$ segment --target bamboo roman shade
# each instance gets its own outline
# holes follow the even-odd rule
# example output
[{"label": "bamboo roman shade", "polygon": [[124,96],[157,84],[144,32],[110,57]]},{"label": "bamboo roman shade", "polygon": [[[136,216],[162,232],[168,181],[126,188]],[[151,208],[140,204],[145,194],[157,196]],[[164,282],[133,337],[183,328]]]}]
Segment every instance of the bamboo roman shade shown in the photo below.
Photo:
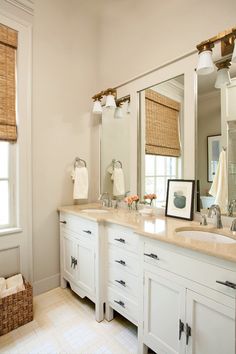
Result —
[{"label": "bamboo roman shade", "polygon": [[146,143],[145,150],[146,154],[159,155],[168,156],[179,157],[181,152],[180,150],[179,127],[179,119],[180,103],[175,101],[152,90],[150,89],[145,91],[145,101],[146,123]]},{"label": "bamboo roman shade", "polygon": [[18,36],[16,31],[4,25],[0,24],[0,140],[15,142],[17,139],[16,114],[16,60],[17,38]]}]

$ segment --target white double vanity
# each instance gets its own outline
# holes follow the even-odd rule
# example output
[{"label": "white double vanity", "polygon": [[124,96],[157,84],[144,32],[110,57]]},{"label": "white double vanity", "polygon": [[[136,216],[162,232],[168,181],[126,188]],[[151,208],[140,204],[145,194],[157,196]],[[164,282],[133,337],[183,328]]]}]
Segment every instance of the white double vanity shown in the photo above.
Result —
[{"label": "white double vanity", "polygon": [[82,206],[60,207],[61,277],[61,286],[66,287],[68,281],[73,291],[81,297],[87,297],[95,303],[95,318],[99,322],[105,318],[110,322],[113,318],[113,309],[138,326],[139,353],[145,353],[148,347],[160,354],[188,353],[195,354],[235,354],[236,284],[236,237],[226,229],[222,230],[228,241],[212,240],[205,241],[199,238],[183,236],[176,231],[181,230],[218,232],[211,226],[201,226],[196,222],[182,221],[162,216],[154,217],[142,217],[137,213],[124,210],[107,209],[107,211],[91,210],[83,211]]}]

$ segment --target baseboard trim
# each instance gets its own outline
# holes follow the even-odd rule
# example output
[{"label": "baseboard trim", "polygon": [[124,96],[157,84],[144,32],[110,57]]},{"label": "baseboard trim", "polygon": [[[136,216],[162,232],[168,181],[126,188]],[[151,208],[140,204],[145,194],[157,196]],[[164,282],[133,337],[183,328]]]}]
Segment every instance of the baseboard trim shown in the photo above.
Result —
[{"label": "baseboard trim", "polygon": [[59,286],[60,284],[60,273],[59,273],[49,277],[45,278],[39,281],[34,282],[33,285],[33,290],[34,296],[37,295],[38,295],[53,289]]}]

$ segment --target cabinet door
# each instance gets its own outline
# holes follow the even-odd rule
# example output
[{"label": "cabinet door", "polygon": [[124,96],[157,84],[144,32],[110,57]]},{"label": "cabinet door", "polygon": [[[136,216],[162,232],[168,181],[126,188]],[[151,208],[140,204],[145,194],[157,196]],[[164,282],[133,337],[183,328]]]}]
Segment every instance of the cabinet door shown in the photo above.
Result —
[{"label": "cabinet door", "polygon": [[62,265],[62,269],[65,276],[68,280],[74,280],[76,271],[75,266],[73,262],[74,259],[75,261],[75,242],[73,238],[69,235],[68,235],[64,232],[62,232],[62,260],[61,258]]},{"label": "cabinet door", "polygon": [[76,284],[84,290],[91,294],[95,294],[95,252],[93,246],[90,242],[77,241],[76,244],[76,257],[77,261],[76,272]]},{"label": "cabinet door", "polygon": [[186,315],[186,323],[191,327],[191,337],[189,337],[189,342],[186,348],[186,354],[235,354],[235,309],[230,308],[211,299],[188,290],[187,292]]},{"label": "cabinet door", "polygon": [[183,325],[185,322],[185,297],[186,289],[183,287],[167,279],[145,271],[144,296],[144,341],[146,345],[159,354],[181,354],[185,352],[185,337]]}]

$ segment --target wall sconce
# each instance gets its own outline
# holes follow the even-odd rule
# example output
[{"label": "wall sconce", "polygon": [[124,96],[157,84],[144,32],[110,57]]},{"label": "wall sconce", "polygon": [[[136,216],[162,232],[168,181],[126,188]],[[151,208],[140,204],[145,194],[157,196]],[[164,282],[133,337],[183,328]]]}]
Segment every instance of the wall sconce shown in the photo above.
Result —
[{"label": "wall sconce", "polygon": [[214,46],[214,44],[207,43],[202,46],[197,47],[199,51],[199,57],[197,69],[197,73],[200,75],[204,75],[212,73],[214,70],[214,65],[212,57],[212,49]]},{"label": "wall sconce", "polygon": [[215,88],[221,88],[226,85],[229,85],[231,82],[229,71],[229,68],[231,64],[229,59],[221,62],[217,62],[216,65],[217,69],[217,78],[215,84]]},{"label": "wall sconce", "polygon": [[116,105],[115,98],[116,94],[116,90],[112,89],[107,89],[106,92],[108,93],[106,98],[106,102],[105,106],[108,108],[114,108],[118,107]]},{"label": "wall sconce", "polygon": [[216,42],[220,42],[221,46],[221,57],[225,59],[224,61],[221,60],[216,63],[216,67],[218,68],[217,75],[217,79],[215,85],[216,88],[221,88],[222,86],[230,84],[230,76],[229,74],[230,62],[236,62],[236,27],[230,29],[220,33],[214,37],[202,42],[196,46],[199,52],[199,58],[197,68],[196,70],[199,75],[206,75],[214,71],[214,65],[212,57],[212,50]]},{"label": "wall sconce", "polygon": [[101,98],[98,97],[94,99],[93,112],[95,114],[102,114],[102,111]]},{"label": "wall sconce", "polygon": [[129,95],[119,99],[116,99],[116,93],[117,95],[116,89],[112,88],[108,88],[107,90],[102,91],[97,94],[96,94],[91,98],[94,100],[93,111],[94,114],[102,114],[103,110],[101,107],[105,105],[101,103],[103,97],[106,96],[106,100],[105,107],[108,108],[115,108],[114,118],[119,119],[123,118],[123,112],[122,105],[124,102],[128,102],[127,109],[127,113],[130,113],[130,97]]}]

